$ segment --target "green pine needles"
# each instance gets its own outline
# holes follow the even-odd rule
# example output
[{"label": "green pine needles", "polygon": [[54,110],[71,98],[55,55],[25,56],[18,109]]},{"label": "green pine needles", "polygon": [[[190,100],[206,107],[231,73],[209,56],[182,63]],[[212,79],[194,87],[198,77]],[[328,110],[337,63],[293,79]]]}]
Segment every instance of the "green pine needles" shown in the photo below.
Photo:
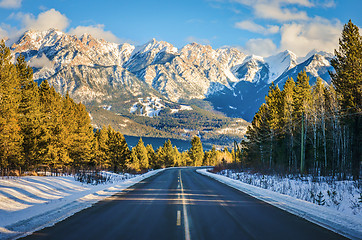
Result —
[{"label": "green pine needles", "polygon": [[335,51],[335,57],[330,61],[336,72],[330,72],[332,80],[331,86],[318,77],[314,86],[309,85],[309,75],[304,71],[300,72],[295,82],[292,78],[287,80],[282,91],[277,85],[271,84],[265,103],[258,110],[246,134],[246,140],[242,142],[243,155],[242,162],[246,165],[265,170],[292,173],[336,176],[340,178],[351,176],[356,180],[360,178],[359,174],[361,161],[361,132],[362,124],[361,120],[362,110],[362,39],[358,28],[350,20],[344,27],[339,44],[339,49]]}]

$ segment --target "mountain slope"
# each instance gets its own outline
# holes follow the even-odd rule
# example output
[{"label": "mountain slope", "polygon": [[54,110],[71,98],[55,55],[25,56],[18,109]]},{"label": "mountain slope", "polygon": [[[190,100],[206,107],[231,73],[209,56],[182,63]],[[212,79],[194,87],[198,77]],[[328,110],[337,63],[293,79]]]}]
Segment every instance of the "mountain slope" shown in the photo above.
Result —
[{"label": "mountain slope", "polygon": [[[178,49],[169,43],[153,39],[143,45],[135,47],[129,44],[117,44],[94,38],[88,34],[78,37],[52,29],[46,31],[28,31],[11,48],[14,54],[23,54],[34,70],[34,77],[36,81],[40,82],[46,79],[62,94],[69,92],[71,97],[92,107],[109,106],[109,110],[136,120],[137,111],[130,113],[132,106],[142,98],[156,98],[171,104],[173,109],[180,109],[182,104],[187,106],[196,101],[199,106],[208,106],[230,117],[240,117],[250,121],[264,99],[271,82],[277,84],[282,88],[288,77],[296,79],[297,73],[305,69],[311,78],[311,84],[315,81],[316,77],[321,77],[327,82],[331,81],[327,70],[333,70],[329,62],[331,55],[327,53],[313,51],[305,57],[298,57],[288,50],[267,58],[256,56],[247,56],[236,48],[213,49],[209,46],[192,43]],[[175,116],[171,111],[168,116],[174,120]]]}]

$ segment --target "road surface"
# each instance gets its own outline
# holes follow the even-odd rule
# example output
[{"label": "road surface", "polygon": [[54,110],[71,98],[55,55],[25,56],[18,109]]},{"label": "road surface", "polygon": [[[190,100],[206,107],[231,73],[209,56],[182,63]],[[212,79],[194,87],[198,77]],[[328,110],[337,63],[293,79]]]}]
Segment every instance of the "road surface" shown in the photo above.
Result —
[{"label": "road surface", "polygon": [[343,239],[343,237],[323,228],[227,186],[195,172],[196,168],[172,168],[164,171],[137,184],[123,192],[96,204],[92,207],[78,213],[53,226],[34,233],[25,239],[145,239],[166,240],[181,239],[225,239],[229,240],[236,239],[328,239]]}]

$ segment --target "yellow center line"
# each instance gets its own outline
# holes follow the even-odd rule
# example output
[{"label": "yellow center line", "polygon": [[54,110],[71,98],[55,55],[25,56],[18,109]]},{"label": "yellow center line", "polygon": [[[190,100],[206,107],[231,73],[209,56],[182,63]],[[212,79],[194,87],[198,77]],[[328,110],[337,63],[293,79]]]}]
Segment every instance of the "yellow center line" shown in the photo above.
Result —
[{"label": "yellow center line", "polygon": [[181,170],[179,170],[180,185],[181,189],[182,202],[183,208],[184,223],[185,235],[185,240],[189,240],[191,239],[190,236],[189,224],[188,219],[186,205],[186,201],[183,186],[182,178],[181,174]]},{"label": "yellow center line", "polygon": [[176,225],[179,226],[181,225],[181,212],[179,209],[177,212],[177,220]]}]

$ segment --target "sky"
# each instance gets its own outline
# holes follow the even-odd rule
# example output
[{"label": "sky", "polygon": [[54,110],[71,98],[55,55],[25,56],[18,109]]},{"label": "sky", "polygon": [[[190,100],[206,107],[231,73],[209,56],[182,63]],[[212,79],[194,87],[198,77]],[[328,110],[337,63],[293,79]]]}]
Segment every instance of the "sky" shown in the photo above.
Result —
[{"label": "sky", "polygon": [[95,37],[118,43],[129,43],[135,45],[141,45],[154,38],[159,41],[167,41],[179,49],[188,43],[195,42],[205,45],[211,45],[214,49],[225,47],[236,47],[248,54],[253,54],[261,56],[269,56],[285,50],[289,50],[302,57],[312,50],[332,52],[337,48],[343,26],[350,18],[356,26],[362,27],[362,0],[356,0],[101,0],[0,0],[0,38],[8,38],[7,45],[15,42],[27,30],[46,30],[50,28],[55,28],[64,32],[80,36],[84,33],[88,33]]}]

